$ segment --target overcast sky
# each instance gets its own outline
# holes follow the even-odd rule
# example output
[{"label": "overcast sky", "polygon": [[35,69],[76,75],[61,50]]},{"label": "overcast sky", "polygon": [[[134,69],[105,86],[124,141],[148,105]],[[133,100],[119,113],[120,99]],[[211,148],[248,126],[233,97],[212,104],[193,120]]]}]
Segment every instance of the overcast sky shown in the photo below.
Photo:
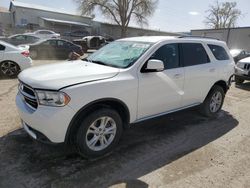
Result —
[{"label": "overcast sky", "polygon": [[[213,4],[216,0],[159,0],[159,3],[155,13],[149,20],[149,26],[144,28],[159,29],[165,31],[180,32],[189,31],[192,29],[200,29],[205,28],[204,19],[206,14],[205,12],[208,8],[209,4]],[[73,13],[77,11],[77,5],[71,0],[19,0],[19,1],[27,3],[37,4],[51,7],[69,11]],[[246,26],[250,26],[250,0],[235,0],[238,4],[238,8],[242,11],[244,15],[240,18],[238,22],[238,26],[242,27]],[[8,7],[10,0],[0,0],[0,6]],[[97,15],[95,20],[104,21],[101,15]],[[133,26],[136,26],[136,24],[132,23]],[[219,2],[223,2],[222,0]]]}]

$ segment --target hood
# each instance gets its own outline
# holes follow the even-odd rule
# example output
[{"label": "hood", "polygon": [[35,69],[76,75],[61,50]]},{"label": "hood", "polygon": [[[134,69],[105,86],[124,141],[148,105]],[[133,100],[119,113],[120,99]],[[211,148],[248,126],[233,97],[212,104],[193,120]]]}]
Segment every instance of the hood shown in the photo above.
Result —
[{"label": "hood", "polygon": [[250,63],[250,57],[248,57],[246,58],[242,59],[238,62],[243,63]]},{"label": "hood", "polygon": [[96,81],[110,78],[115,76],[119,73],[119,69],[107,66],[101,65],[96,64],[80,60],[75,61],[69,61],[67,62],[40,66],[27,69],[21,72],[18,76],[19,80],[24,83],[34,88],[45,89],[58,90],[64,87],[80,84],[85,82]]}]

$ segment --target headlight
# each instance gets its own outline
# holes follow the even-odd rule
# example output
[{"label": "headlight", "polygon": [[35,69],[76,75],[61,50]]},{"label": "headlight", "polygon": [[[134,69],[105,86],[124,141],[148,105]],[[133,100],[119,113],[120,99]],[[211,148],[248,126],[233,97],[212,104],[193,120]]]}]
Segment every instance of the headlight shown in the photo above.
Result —
[{"label": "headlight", "polygon": [[68,104],[70,100],[70,98],[66,93],[59,91],[52,91],[36,90],[37,97],[40,105],[55,106],[64,106]]},{"label": "headlight", "polygon": [[243,69],[244,67],[244,63],[238,62],[236,65],[236,67]]}]

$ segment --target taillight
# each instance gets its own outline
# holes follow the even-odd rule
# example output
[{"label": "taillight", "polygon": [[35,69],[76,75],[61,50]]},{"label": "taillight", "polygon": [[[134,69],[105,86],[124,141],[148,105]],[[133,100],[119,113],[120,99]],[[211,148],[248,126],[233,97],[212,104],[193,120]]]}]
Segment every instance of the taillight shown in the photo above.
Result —
[{"label": "taillight", "polygon": [[26,57],[29,57],[30,55],[29,51],[23,51],[21,54]]}]

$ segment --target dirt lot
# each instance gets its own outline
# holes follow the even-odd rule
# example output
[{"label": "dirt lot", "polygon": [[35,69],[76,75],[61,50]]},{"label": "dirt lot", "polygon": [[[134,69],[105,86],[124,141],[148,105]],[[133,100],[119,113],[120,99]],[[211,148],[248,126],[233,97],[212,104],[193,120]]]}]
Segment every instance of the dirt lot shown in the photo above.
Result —
[{"label": "dirt lot", "polygon": [[[14,100],[17,89],[17,79],[1,79],[0,84],[0,160],[0,187],[79,187],[121,187],[132,188],[137,187],[141,188],[152,187],[229,187],[237,188],[250,187],[250,88],[250,83],[243,84],[240,88],[232,87],[227,96],[223,110],[216,119],[208,119],[199,115],[195,109],[187,110],[169,115],[156,120],[151,120],[137,125],[125,132],[118,148],[110,155],[98,160],[92,161],[83,160],[74,153],[63,146],[48,146],[35,142],[22,130],[18,130],[20,123],[15,107]],[[44,64],[42,61],[34,64]]]}]

